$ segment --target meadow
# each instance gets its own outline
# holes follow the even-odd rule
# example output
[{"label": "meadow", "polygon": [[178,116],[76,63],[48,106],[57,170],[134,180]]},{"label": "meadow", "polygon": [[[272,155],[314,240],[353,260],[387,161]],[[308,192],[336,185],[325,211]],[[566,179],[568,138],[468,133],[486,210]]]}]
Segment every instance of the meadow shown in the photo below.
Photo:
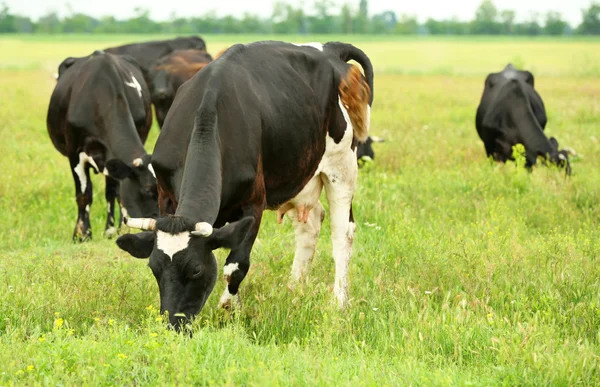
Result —
[{"label": "meadow", "polygon": [[[283,38],[297,42],[339,40],[355,43],[369,55],[375,67],[375,96],[370,132],[388,140],[375,146],[376,160],[361,170],[353,207],[358,226],[350,268],[350,306],[340,312],[331,293],[334,274],[327,216],[307,283],[293,288],[289,280],[294,248],[294,234],[289,220],[278,226],[274,212],[266,212],[252,258],[252,265],[240,292],[243,308],[232,315],[216,307],[225,282],[220,280],[203,311],[194,322],[192,338],[169,330],[159,314],[158,287],[144,260],[134,259],[102,235],[105,220],[104,179],[94,175],[93,242],[73,245],[71,238],[76,219],[74,188],[68,161],[51,146],[45,122],[49,98],[55,84],[52,74],[64,57],[83,55],[107,46],[149,38],[140,36],[80,36],[0,37],[0,301],[0,385],[350,385],[355,386],[430,385],[600,385],[600,40],[409,38],[396,39],[352,36]],[[545,133],[579,152],[570,179],[555,168],[537,167],[530,173],[514,163],[503,165],[488,161],[473,122],[486,74],[503,68],[509,62],[533,71],[550,119]],[[273,37],[204,36],[211,54],[234,43]],[[159,130],[155,123],[146,146],[151,153]],[[220,266],[227,252],[218,252]]]}]

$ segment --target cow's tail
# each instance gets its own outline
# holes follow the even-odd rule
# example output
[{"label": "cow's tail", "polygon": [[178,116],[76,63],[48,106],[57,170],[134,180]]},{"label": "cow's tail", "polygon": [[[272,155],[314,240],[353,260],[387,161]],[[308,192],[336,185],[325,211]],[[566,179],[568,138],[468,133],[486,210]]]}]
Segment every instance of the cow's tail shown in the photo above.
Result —
[{"label": "cow's tail", "polygon": [[370,90],[369,105],[372,105],[374,94],[374,73],[372,64],[368,56],[360,49],[350,44],[338,42],[330,42],[325,44],[323,48],[324,52],[333,54],[337,56],[345,62],[353,60],[360,64],[363,69],[367,84]]},{"label": "cow's tail", "polygon": [[354,65],[350,66],[347,72],[342,75],[338,88],[341,101],[347,111],[353,127],[354,135],[359,142],[365,142],[368,136],[370,116],[370,106],[373,100],[373,72],[372,65],[368,57],[359,49],[349,44],[339,43],[327,43],[324,47],[324,52],[334,54],[344,61],[355,60],[362,66],[365,73],[364,79],[358,67]]}]

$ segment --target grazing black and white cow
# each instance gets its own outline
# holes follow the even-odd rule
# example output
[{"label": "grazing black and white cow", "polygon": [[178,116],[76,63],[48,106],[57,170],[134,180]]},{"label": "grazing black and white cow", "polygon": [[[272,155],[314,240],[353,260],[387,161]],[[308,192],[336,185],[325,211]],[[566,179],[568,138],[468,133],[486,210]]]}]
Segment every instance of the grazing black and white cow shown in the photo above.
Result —
[{"label": "grazing black and white cow", "polygon": [[157,60],[151,67],[149,71],[149,75],[152,98],[159,127],[162,128],[166,115],[173,102],[176,92],[181,85],[188,80],[205,66],[212,61],[212,56],[203,50],[190,49],[186,50],[177,50]]},{"label": "grazing black and white cow", "polygon": [[540,96],[534,88],[534,77],[531,72],[518,70],[509,63],[501,72],[489,74],[486,79],[483,94],[476,115],[476,126],[478,133],[484,144],[488,156],[492,156],[495,160],[503,162],[512,158],[512,147],[520,142],[525,147],[527,164],[528,169],[536,163],[539,155],[558,165],[566,168],[567,174],[570,174],[570,166],[568,158],[568,151],[558,149],[558,141],[553,137],[549,139],[543,134],[547,121],[544,104]]},{"label": "grazing black and white cow", "polygon": [[73,239],[79,241],[90,239],[92,235],[90,225],[89,213],[92,202],[92,186],[89,170],[106,174],[107,221],[105,231],[109,237],[116,233],[114,222],[114,201],[117,197],[121,204],[121,220],[128,210],[130,216],[151,216],[158,213],[156,181],[149,157],[143,146],[152,123],[152,115],[149,92],[138,65],[132,58],[97,51],[89,56],[78,59],[64,70],[51,96],[47,118],[47,126],[50,137],[57,150],[69,159],[75,185],[78,216]]},{"label": "grazing black and white cow", "polygon": [[[159,187],[159,205],[162,217],[158,219],[127,219],[126,224],[149,231],[121,236],[117,241],[118,246],[138,258],[147,258],[159,286],[162,312],[168,311],[171,323],[176,326],[200,312],[213,288],[217,277],[217,264],[212,250],[222,247],[231,249],[223,270],[227,286],[218,304],[228,308],[237,299],[238,289],[250,266],[250,254],[265,209],[277,209],[280,221],[284,214],[292,219],[296,236],[296,249],[291,276],[298,281],[305,276],[314,253],[324,213],[318,197],[324,187],[329,201],[335,270],[334,294],[342,307],[348,301],[348,272],[355,227],[352,211],[352,203],[357,177],[356,146],[358,140],[364,141],[368,135],[370,108],[373,98],[373,69],[369,59],[359,48],[343,43],[297,45],[278,42],[260,42],[246,45],[235,45],[180,87],[158,139],[152,159]],[[358,67],[345,63],[353,58],[364,68],[365,78]]]}]

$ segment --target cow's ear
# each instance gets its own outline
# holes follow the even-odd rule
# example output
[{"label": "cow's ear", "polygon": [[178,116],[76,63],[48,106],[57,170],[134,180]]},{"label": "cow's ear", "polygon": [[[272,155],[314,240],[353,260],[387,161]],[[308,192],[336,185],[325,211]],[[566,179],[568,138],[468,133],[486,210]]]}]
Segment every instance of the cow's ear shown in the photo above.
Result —
[{"label": "cow's ear", "polygon": [[133,257],[140,258],[148,258],[151,254],[154,246],[155,234],[153,231],[145,231],[137,234],[126,234],[119,237],[116,241],[118,247],[132,255]]},{"label": "cow's ear", "polygon": [[549,141],[553,147],[554,148],[558,149],[558,141],[553,137],[552,136],[549,140]]},{"label": "cow's ear", "polygon": [[234,249],[238,247],[243,241],[254,224],[255,221],[253,217],[246,217],[238,221],[226,225],[218,229],[214,230],[210,237],[208,237],[208,243],[212,250],[223,247],[223,248]]},{"label": "cow's ear", "polygon": [[109,176],[119,180],[122,180],[127,178],[131,178],[135,176],[135,172],[133,168],[129,166],[122,161],[118,159],[110,159],[106,164],[106,168],[108,172]]}]

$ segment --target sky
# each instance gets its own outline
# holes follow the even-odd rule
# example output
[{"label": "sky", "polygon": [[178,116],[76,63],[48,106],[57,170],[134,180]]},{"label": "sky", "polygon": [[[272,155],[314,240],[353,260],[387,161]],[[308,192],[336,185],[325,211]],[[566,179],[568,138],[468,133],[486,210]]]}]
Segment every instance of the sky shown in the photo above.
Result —
[{"label": "sky", "polygon": [[[156,20],[167,20],[173,15],[186,17],[194,15],[200,15],[212,10],[220,16],[229,15],[240,16],[247,12],[266,17],[270,16],[275,0],[223,0],[211,2],[195,0],[73,0],[69,1],[53,0],[4,0],[12,12],[36,19],[50,11],[56,11],[61,17],[69,13],[69,4],[73,12],[80,12],[96,17],[111,15],[121,19],[131,17],[136,7],[150,9],[151,17]],[[391,9],[398,15],[414,15],[423,23],[427,18],[444,19],[455,17],[461,20],[471,20],[481,0],[418,0],[414,1],[390,0],[369,0],[369,13],[374,14]],[[589,7],[592,0],[495,0],[494,3],[499,10],[510,9],[517,11],[517,20],[527,20],[532,12],[544,14],[548,11],[559,11],[571,25],[576,26],[581,22],[581,9]],[[333,0],[334,4],[352,3],[357,8],[359,0]],[[306,11],[312,12],[313,0],[304,1]],[[297,5],[298,1],[292,0],[288,2]]]}]

